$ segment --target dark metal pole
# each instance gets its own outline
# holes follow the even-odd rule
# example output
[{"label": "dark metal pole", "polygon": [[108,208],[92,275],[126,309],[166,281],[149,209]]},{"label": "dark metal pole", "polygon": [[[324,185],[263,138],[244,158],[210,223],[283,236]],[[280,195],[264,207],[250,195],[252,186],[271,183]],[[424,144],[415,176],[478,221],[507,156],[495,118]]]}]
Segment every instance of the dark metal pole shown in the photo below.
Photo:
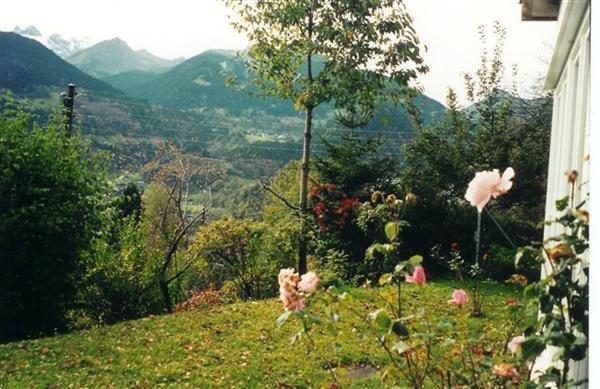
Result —
[{"label": "dark metal pole", "polygon": [[74,106],[74,101],[76,93],[74,84],[70,83],[67,87],[68,87],[68,91],[66,95],[67,96],[63,95],[63,103],[65,107],[65,114],[67,118],[66,129],[67,134],[70,138],[71,134],[72,125]]}]

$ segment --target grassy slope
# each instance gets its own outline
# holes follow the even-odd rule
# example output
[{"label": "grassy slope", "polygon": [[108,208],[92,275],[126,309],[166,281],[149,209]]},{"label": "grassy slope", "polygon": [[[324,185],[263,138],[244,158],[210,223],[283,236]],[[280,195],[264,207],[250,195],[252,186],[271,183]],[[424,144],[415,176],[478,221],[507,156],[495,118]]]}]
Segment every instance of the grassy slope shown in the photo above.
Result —
[{"label": "grassy slope", "polygon": [[[353,329],[366,325],[365,321],[341,311],[340,331],[336,337],[319,328],[313,335],[319,351],[307,356],[305,339],[291,346],[288,339],[299,330],[299,323],[292,320],[279,329],[274,321],[282,312],[281,304],[274,299],[264,301],[233,304],[184,313],[142,319],[82,332],[42,339],[0,345],[0,388],[43,387],[50,385],[54,387],[153,387],[159,386],[220,387],[294,386],[305,387],[320,387],[332,382],[327,370],[323,368],[326,360],[336,365],[380,365],[386,361],[385,355],[376,346],[371,336],[361,340]],[[446,303],[453,289],[452,284],[447,282],[429,283],[422,289],[412,285],[407,286],[407,295],[417,299],[430,310],[443,315],[455,315],[457,310]],[[485,284],[484,291],[489,320],[468,319],[478,323],[477,330],[486,335],[491,324],[507,320],[503,308],[505,299],[513,294],[512,289],[502,285]],[[382,386],[377,375],[365,378],[341,378],[342,387]],[[341,345],[341,350],[333,352],[334,341]],[[364,312],[369,312],[374,307],[365,305]]]}]

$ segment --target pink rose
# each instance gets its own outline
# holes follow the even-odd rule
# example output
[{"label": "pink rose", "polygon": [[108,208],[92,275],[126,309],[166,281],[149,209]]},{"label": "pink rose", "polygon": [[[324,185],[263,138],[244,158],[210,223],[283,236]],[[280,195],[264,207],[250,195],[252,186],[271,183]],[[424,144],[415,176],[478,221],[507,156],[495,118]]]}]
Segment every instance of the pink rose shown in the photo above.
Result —
[{"label": "pink rose", "polygon": [[420,285],[424,283],[426,281],[426,277],[424,269],[422,266],[416,266],[412,275],[413,276],[407,275],[405,277],[406,282],[411,283],[415,283]]},{"label": "pink rose", "polygon": [[293,291],[284,288],[280,288],[280,299],[283,303],[286,309],[293,304],[294,300],[293,295]]},{"label": "pink rose", "polygon": [[287,311],[301,311],[306,305],[305,295],[315,291],[320,280],[314,272],[305,273],[301,278],[293,269],[281,269],[278,278],[280,296],[280,300],[283,302],[284,306]]},{"label": "pink rose", "polygon": [[298,289],[305,293],[313,293],[317,288],[319,281],[318,276],[313,272],[309,272],[301,276],[300,282],[298,284]]},{"label": "pink rose", "polygon": [[514,381],[515,383],[519,383],[520,381],[520,377],[518,373],[514,367],[511,364],[503,363],[502,364],[494,366],[494,374],[495,374],[500,377]]},{"label": "pink rose", "polygon": [[520,351],[522,346],[521,346],[524,341],[525,341],[525,337],[523,336],[516,336],[509,342],[507,346],[510,351],[514,354]]},{"label": "pink rose", "polygon": [[477,172],[473,180],[469,183],[467,191],[465,195],[465,199],[478,208],[479,213],[493,196],[495,198],[508,192],[514,183],[511,180],[515,174],[513,169],[509,166],[504,172],[501,177],[498,170]]},{"label": "pink rose", "polygon": [[452,299],[447,301],[449,302],[448,303],[455,305],[461,308],[468,302],[468,297],[466,291],[460,289],[458,290],[454,290],[452,295]]},{"label": "pink rose", "polygon": [[278,281],[280,288],[288,288],[290,287],[295,288],[300,278],[298,274],[294,272],[294,269],[281,269],[278,277]]},{"label": "pink rose", "polygon": [[306,303],[305,299],[294,289],[290,290],[282,288],[280,290],[280,298],[284,305],[286,311],[297,311],[301,310],[305,307]]},{"label": "pink rose", "polygon": [[288,310],[298,311],[303,310],[306,305],[306,301],[303,297],[296,300],[295,301],[293,305],[288,308]]}]

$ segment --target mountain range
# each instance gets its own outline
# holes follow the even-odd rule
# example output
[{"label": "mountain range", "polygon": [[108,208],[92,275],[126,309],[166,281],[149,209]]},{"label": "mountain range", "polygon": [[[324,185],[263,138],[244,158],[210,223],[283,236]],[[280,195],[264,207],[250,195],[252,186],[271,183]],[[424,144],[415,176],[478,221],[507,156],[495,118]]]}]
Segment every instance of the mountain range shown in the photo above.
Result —
[{"label": "mountain range", "polygon": [[[251,79],[244,64],[240,62],[233,51],[219,50],[208,50],[189,59],[169,70],[153,77],[148,77],[145,82],[135,82],[122,80],[125,85],[121,86],[112,82],[111,85],[118,87],[130,96],[147,100],[150,104],[187,109],[218,110],[225,110],[232,115],[250,114],[260,112],[276,116],[297,116],[298,112],[294,110],[292,105],[289,101],[273,98],[263,98],[252,95],[245,90],[250,84]],[[236,80],[236,84],[232,86],[225,85],[225,76],[233,76]],[[140,74],[129,73],[130,77],[141,81]]]},{"label": "mountain range", "polygon": [[[68,83],[75,83],[80,93],[76,106],[76,114],[81,122],[84,133],[93,132],[96,139],[106,145],[165,139],[180,140],[185,149],[216,157],[272,159],[284,161],[299,157],[304,116],[294,109],[290,101],[273,98],[263,98],[248,93],[247,89],[252,85],[252,77],[233,51],[209,50],[188,59],[166,70],[156,68],[168,64],[142,51],[133,51],[123,40],[115,39],[99,43],[69,57],[82,59],[81,70],[64,60],[39,42],[14,33],[0,33],[0,89],[11,89],[17,96],[24,95],[42,103],[46,108],[58,105],[57,97]],[[360,131],[366,135],[382,133],[394,144],[412,139],[415,130],[404,108],[384,105],[370,124]],[[336,122],[332,104],[325,104],[316,109],[314,122],[315,142],[319,143],[320,135],[334,141],[343,131]],[[414,98],[414,103],[421,111],[425,124],[445,116],[446,109],[442,104],[424,95]],[[96,74],[109,74],[100,79],[92,76],[87,64],[96,66]],[[237,79],[234,87],[226,85],[225,75]],[[118,69],[130,69],[115,74]],[[139,61],[140,56],[150,60]],[[98,61],[91,61],[98,54]],[[115,134],[123,137],[115,140]]]},{"label": "mountain range", "polygon": [[[26,90],[30,92],[37,86],[66,84],[67,78],[84,87],[91,85],[96,89],[104,91],[111,90],[106,84],[132,98],[143,100],[150,104],[177,109],[198,110],[205,112],[217,111],[226,115],[236,116],[267,115],[277,117],[300,117],[290,102],[274,98],[262,98],[249,94],[247,90],[251,85],[251,78],[244,64],[239,61],[235,52],[223,50],[208,50],[186,60],[182,58],[171,60],[158,57],[145,50],[134,50],[124,41],[118,38],[103,41],[70,54],[64,59],[85,73],[105,82],[84,76],[66,63],[33,45],[32,39],[42,41],[40,31],[32,25],[24,29],[18,27],[14,30],[23,37],[22,49],[17,48],[16,36],[3,35],[7,45],[12,42],[12,52],[5,50],[3,70],[5,75],[0,86],[20,92]],[[445,107],[436,101],[422,94],[414,103],[424,111],[426,118],[436,118],[445,113]],[[388,115],[398,119],[391,124],[401,126],[405,132],[410,123],[405,112],[396,113],[387,109]],[[225,74],[237,80],[235,87],[225,85]],[[332,112],[332,106],[324,106],[321,110]],[[60,52],[64,54],[69,51],[61,47]],[[7,63],[13,60],[12,67]],[[28,42],[24,37],[30,37]]]},{"label": "mountain range", "polygon": [[96,77],[105,77],[128,71],[145,71],[159,73],[164,71],[182,62],[185,58],[179,58],[172,60],[162,58],[152,54],[146,50],[132,50],[127,43],[119,38],[114,39],[102,41],[90,47],[81,50],[67,57],[66,60],[73,64],[85,72]]},{"label": "mountain range", "polygon": [[24,28],[16,26],[13,32],[24,37],[35,40],[42,44],[64,59],[73,64],[88,74],[98,78],[105,77],[128,71],[143,71],[158,74],[186,60],[182,57],[171,60],[159,57],[143,49],[134,51],[126,42],[119,38],[105,40],[95,44],[88,38],[67,38],[55,33],[48,35],[43,35],[37,27],[31,25]]}]

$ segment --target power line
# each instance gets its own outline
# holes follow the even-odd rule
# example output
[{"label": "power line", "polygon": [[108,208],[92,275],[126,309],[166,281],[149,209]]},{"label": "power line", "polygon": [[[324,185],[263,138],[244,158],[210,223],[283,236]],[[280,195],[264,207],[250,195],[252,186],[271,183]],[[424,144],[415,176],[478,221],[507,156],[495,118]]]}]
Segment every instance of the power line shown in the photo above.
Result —
[{"label": "power line", "polygon": [[[384,134],[392,134],[397,136],[389,137],[396,141],[410,141],[415,138],[403,132],[397,131],[371,130],[341,129],[334,128],[332,129],[326,129],[324,135],[339,133],[360,133],[377,135]],[[209,126],[204,129],[212,130],[237,131],[246,133],[251,132],[251,130],[245,129],[241,129],[235,130],[230,128]],[[115,130],[110,129],[114,133],[119,134],[127,134],[145,136],[151,136],[158,137],[151,132],[143,133],[128,131],[122,133]],[[95,115],[84,114],[78,114],[79,117],[96,120],[107,120]],[[178,121],[181,123],[187,123],[197,126],[200,124],[187,121]],[[156,119],[150,116],[145,117],[149,119]],[[187,131],[191,131],[189,128],[181,130]],[[104,131],[108,131],[108,129],[98,129]],[[134,115],[139,117],[141,115]],[[196,127],[194,130],[198,130]],[[268,133],[266,130],[264,133]]]},{"label": "power line", "polygon": [[[157,115],[161,114],[170,113],[177,115],[185,114],[192,115],[200,115],[204,121],[211,120],[222,121],[223,117],[211,115],[205,112],[191,112],[179,109],[167,107],[151,105],[146,103],[132,101],[124,99],[112,98],[105,98],[109,101],[114,100],[143,107],[146,111],[154,112],[158,111]],[[350,129],[339,127],[331,127],[326,129],[326,131],[336,131],[352,133],[354,132],[363,133],[382,133],[396,134],[403,131],[385,130],[371,130],[362,128],[360,129]],[[127,113],[127,115],[138,118],[152,120],[154,121],[158,119],[171,121],[175,120],[176,123],[184,123],[196,126],[201,124],[197,122],[179,118],[175,119],[174,118],[164,119],[156,116]],[[318,130],[323,128],[319,128],[317,119],[317,125],[313,127]],[[99,96],[94,96],[97,98],[104,98]],[[88,92],[86,95],[91,96]],[[300,115],[297,119],[301,119]]]},{"label": "power line", "polygon": [[[182,142],[182,141],[188,144],[202,144],[210,146],[215,144],[215,140],[192,140],[180,138],[174,138],[158,135],[138,134],[126,133],[128,134],[118,133],[113,133],[113,135],[127,137],[137,135],[153,139],[158,139],[167,141]],[[243,144],[239,145],[234,149],[232,151],[248,149],[260,149],[278,151],[295,151],[302,152],[302,144],[297,144],[298,147],[293,147],[288,143],[282,143],[282,147],[271,145],[259,145],[251,143],[247,144]],[[316,151],[327,151],[327,146],[321,143],[313,143],[311,146],[311,150]],[[377,148],[381,151],[400,151],[400,147],[388,146]],[[330,142],[330,144],[334,146],[338,145],[342,145],[342,143],[338,143]],[[90,136],[94,134],[86,134]]]},{"label": "power line", "polygon": [[[196,127],[199,126],[208,127],[211,129],[221,129],[230,131],[234,129],[230,127],[217,127],[211,124],[203,123],[182,119],[176,119],[170,118],[166,119],[149,115],[144,115],[129,113],[126,115],[136,118],[145,119],[153,121],[160,120],[161,119],[170,123],[165,124],[171,124],[170,122],[185,124]],[[332,132],[359,133],[364,133],[376,135],[379,134],[388,134],[401,135],[405,134],[405,131],[368,129],[351,129],[339,127],[319,128],[319,126],[315,126],[315,129],[319,131]],[[108,119],[90,114],[81,114],[77,115],[97,120],[106,120]],[[249,131],[248,129],[240,128],[241,131]],[[263,130],[263,132],[268,132],[267,130]]]},{"label": "power line", "polygon": [[[271,145],[264,145],[248,144],[246,145],[241,145],[229,151],[233,153],[248,150],[257,150],[291,152],[295,152],[300,153],[302,150],[302,145],[298,143],[297,147],[293,147],[293,145],[287,144],[282,144],[283,147],[279,147]],[[190,140],[179,138],[172,138],[164,136],[160,136],[151,136],[151,138],[167,141],[185,141],[186,144],[200,144],[210,146],[214,145],[214,140]],[[316,153],[322,153],[327,152],[327,148],[324,144],[316,143],[311,146],[311,150]],[[401,151],[400,145],[397,147],[391,146],[379,147],[379,151],[386,152],[397,153]],[[131,136],[138,135],[146,137],[149,137],[148,134],[127,134],[117,133],[114,135],[121,136],[127,135]],[[330,143],[333,145],[339,145],[342,143]],[[261,159],[265,159],[263,156]]]}]

